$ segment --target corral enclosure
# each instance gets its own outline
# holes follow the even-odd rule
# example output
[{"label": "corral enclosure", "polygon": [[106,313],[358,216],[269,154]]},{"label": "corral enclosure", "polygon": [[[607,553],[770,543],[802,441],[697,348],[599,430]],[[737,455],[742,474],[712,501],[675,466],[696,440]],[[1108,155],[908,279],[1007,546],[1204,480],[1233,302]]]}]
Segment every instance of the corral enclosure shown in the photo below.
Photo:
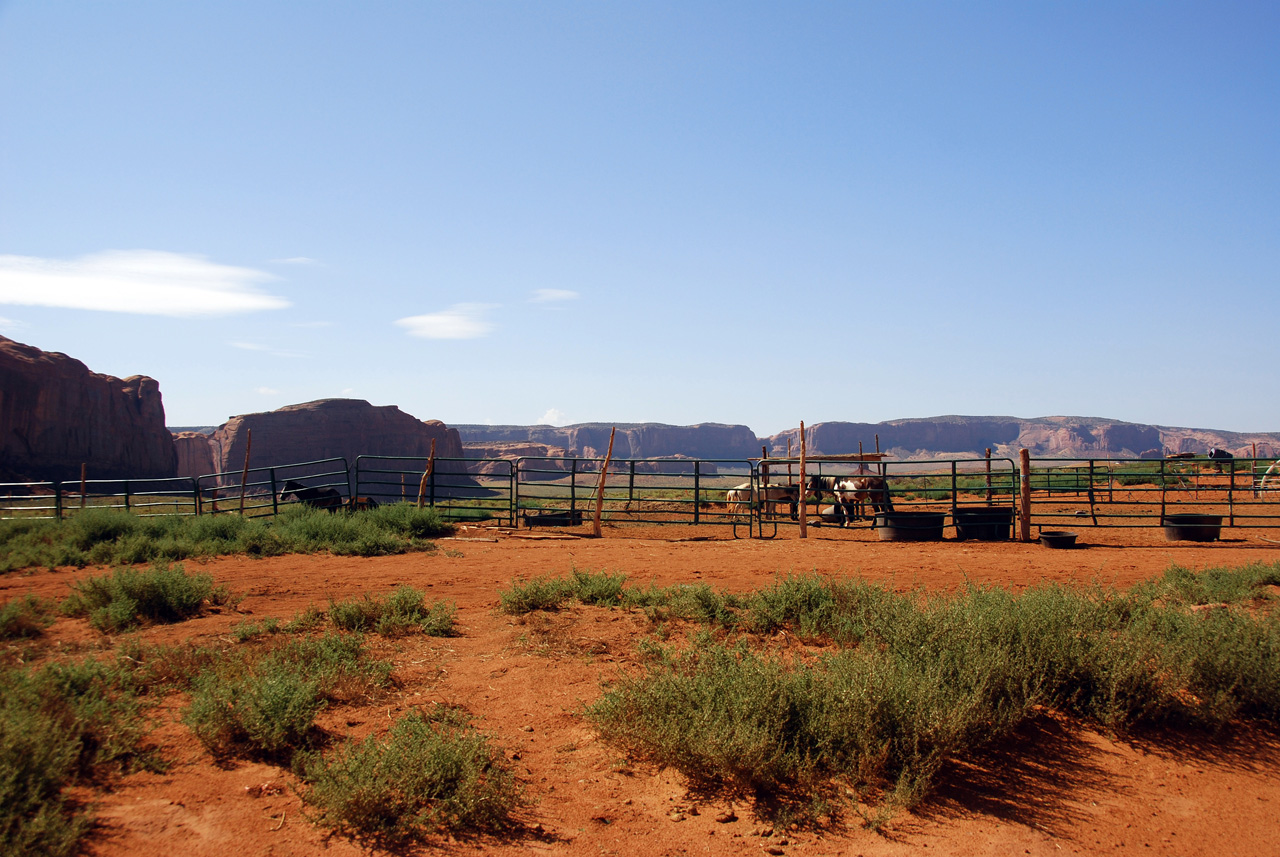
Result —
[{"label": "corral enclosure", "polygon": [[[1019,463],[1007,458],[963,458],[897,462],[870,455],[782,459],[703,460],[684,458],[611,460],[602,486],[603,458],[561,458],[475,459],[367,456],[260,467],[187,479],[95,480],[0,485],[0,516],[63,517],[87,506],[113,506],[144,514],[218,514],[273,515],[282,507],[281,486],[292,480],[378,503],[421,502],[456,520],[492,519],[513,526],[577,525],[594,515],[598,498],[603,523],[721,526],[734,536],[773,537],[801,523],[786,503],[738,504],[726,502],[726,492],[743,487],[755,494],[771,486],[800,486],[802,462],[806,480],[842,478],[868,472],[883,476],[896,511],[945,513],[954,529],[957,514],[972,509],[1008,507],[1020,513],[1025,489],[1027,531],[1068,527],[1162,527],[1169,515],[1216,515],[1226,527],[1271,527],[1280,521],[1280,472],[1270,459],[1030,459],[1025,482]],[[805,524],[830,527],[833,522],[831,495],[802,490]],[[862,509],[850,527],[873,527],[875,516]]]}]

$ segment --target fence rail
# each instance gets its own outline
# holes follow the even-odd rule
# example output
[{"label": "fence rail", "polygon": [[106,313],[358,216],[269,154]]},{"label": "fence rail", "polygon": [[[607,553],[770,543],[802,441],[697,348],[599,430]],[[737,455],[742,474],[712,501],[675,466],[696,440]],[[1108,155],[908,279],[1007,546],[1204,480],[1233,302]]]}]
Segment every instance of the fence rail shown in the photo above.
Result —
[{"label": "fence rail", "polygon": [[[141,515],[241,514],[254,517],[271,516],[300,499],[286,492],[290,483],[333,492],[344,503],[419,502],[437,508],[447,520],[491,519],[514,526],[581,524],[593,514],[604,460],[579,458],[453,459],[364,455],[353,463],[337,458],[205,475],[195,478],[91,480],[0,483],[0,518],[63,518],[91,508],[121,508]],[[1029,461],[1030,526],[1158,527],[1173,513],[1221,514],[1225,527],[1280,527],[1280,463],[1267,459],[1039,459]],[[672,458],[612,460],[603,488],[601,516],[611,523],[721,525],[761,536],[798,523],[788,502],[754,502],[771,488],[792,487],[807,519],[821,525],[833,512],[826,496],[810,496],[799,484],[799,459],[703,460]],[[896,509],[955,512],[975,506],[1017,506],[1022,475],[1015,461],[1003,458],[959,458],[920,462],[904,461],[856,462],[840,456],[806,459],[806,479],[828,479],[871,473],[884,479]],[[873,518],[864,511],[852,524],[871,527]]]}]

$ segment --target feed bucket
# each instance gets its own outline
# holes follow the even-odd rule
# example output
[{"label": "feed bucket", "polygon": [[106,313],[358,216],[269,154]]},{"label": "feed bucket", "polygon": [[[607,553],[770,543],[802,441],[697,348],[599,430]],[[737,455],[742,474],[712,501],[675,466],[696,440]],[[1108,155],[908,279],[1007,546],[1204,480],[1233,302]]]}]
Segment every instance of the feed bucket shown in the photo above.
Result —
[{"label": "feed bucket", "polygon": [[1058,549],[1066,549],[1076,547],[1077,533],[1068,531],[1041,531],[1039,535],[1039,539],[1042,545],[1049,548]]}]

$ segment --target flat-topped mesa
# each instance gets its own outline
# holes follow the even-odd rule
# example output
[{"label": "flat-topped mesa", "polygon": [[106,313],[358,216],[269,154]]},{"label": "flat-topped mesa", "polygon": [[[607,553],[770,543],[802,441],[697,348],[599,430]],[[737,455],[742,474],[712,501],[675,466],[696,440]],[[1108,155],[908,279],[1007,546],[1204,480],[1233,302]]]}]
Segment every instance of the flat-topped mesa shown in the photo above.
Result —
[{"label": "flat-topped mesa", "polygon": [[171,434],[165,426],[164,409],[157,380],[139,374],[123,379],[90,371],[84,363],[61,353],[44,351],[0,336],[0,481],[79,479],[83,463],[90,479],[163,478],[176,474],[177,458]]},{"label": "flat-topped mesa", "polygon": [[[1033,456],[1043,458],[1159,458],[1165,455],[1188,452],[1204,453],[1211,447],[1226,449],[1239,457],[1250,457],[1255,447],[1260,458],[1280,456],[1280,433],[1247,433],[1167,427],[1096,418],[1057,416],[1033,418],[966,416],[949,416],[896,420],[877,423],[825,422],[806,427],[810,455],[830,455],[857,452],[860,442],[864,451],[875,451],[877,438],[880,450],[899,460],[981,456],[988,447],[994,456],[1016,459],[1020,448],[1028,448]],[[792,429],[767,438],[773,455],[783,455],[788,439],[798,454],[798,430]]]},{"label": "flat-topped mesa", "polygon": [[[620,424],[616,426],[613,455],[619,459],[682,457],[706,460],[720,459],[741,460],[759,456],[761,442],[747,426],[706,423],[689,426],[677,426],[653,423],[635,424]],[[585,423],[570,426],[458,425],[458,430],[467,444],[504,443],[533,443],[566,449],[571,456],[587,458],[603,457],[607,451],[612,423]]]},{"label": "flat-topped mesa", "polygon": [[463,447],[457,431],[436,420],[421,421],[395,406],[375,406],[364,400],[336,398],[291,405],[273,411],[234,416],[217,429],[210,439],[214,462],[220,472],[237,472],[244,464],[248,429],[252,433],[250,467],[260,467],[341,458],[354,468],[358,456],[426,457],[430,454],[432,439],[436,442],[435,453],[438,458],[463,458]]}]

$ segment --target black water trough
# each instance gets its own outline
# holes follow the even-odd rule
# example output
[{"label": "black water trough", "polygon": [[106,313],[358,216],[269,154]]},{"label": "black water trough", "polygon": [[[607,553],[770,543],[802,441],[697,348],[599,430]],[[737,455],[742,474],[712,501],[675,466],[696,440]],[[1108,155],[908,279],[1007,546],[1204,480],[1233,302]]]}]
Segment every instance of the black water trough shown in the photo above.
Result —
[{"label": "black water trough", "polygon": [[908,511],[878,512],[874,519],[873,527],[877,530],[878,538],[883,541],[925,541],[942,540],[946,512]]},{"label": "black water trough", "polygon": [[1041,531],[1039,534],[1039,539],[1042,545],[1049,548],[1058,549],[1067,549],[1076,547],[1077,533],[1068,531]]},{"label": "black water trough", "polygon": [[1163,517],[1162,524],[1166,539],[1170,541],[1188,541],[1205,542],[1218,540],[1220,535],[1222,516],[1209,514],[1181,513],[1177,514],[1167,514]]},{"label": "black water trough", "polygon": [[1011,536],[1014,514],[1013,508],[1009,506],[986,506],[982,507],[958,508],[952,513],[958,539],[963,540],[971,539],[989,541],[997,541],[1008,540]]}]

